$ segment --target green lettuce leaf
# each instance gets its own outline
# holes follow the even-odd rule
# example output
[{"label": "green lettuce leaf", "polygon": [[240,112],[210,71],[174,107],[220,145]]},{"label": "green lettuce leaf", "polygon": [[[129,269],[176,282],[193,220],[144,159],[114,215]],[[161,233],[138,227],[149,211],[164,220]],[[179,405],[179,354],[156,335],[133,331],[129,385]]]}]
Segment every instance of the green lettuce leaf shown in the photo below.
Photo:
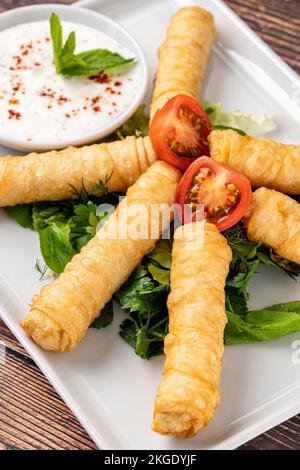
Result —
[{"label": "green lettuce leaf", "polygon": [[170,240],[160,240],[156,245],[155,249],[149,254],[148,253],[147,257],[152,263],[155,262],[159,267],[167,269],[170,269],[172,261],[171,258],[172,244]]},{"label": "green lettuce leaf", "polygon": [[39,230],[40,249],[46,264],[53,271],[58,274],[62,273],[67,263],[71,260],[75,253],[70,241],[70,229],[69,225],[58,221],[59,222],[53,222],[46,227]]},{"label": "green lettuce leaf", "polygon": [[214,129],[231,129],[235,130],[243,135],[248,134],[255,136],[259,136],[273,131],[277,128],[273,115],[269,114],[264,114],[257,118],[248,113],[243,113],[237,109],[227,112],[223,112],[223,105],[220,103],[215,104],[208,102],[204,102],[203,105]]},{"label": "green lettuce leaf", "polygon": [[300,330],[300,301],[283,304],[280,304],[258,310],[248,312],[246,316],[241,316],[231,311],[227,311],[228,322],[225,331],[225,345],[265,341],[279,338]]},{"label": "green lettuce leaf", "polygon": [[[104,224],[110,215],[114,207],[119,201],[119,195],[106,192],[104,183],[98,183],[96,191],[104,194],[100,196],[87,195],[83,185],[82,190],[75,193],[76,199],[56,202],[42,202],[25,205],[21,205],[6,209],[7,213],[23,227],[34,229],[38,233],[41,253],[48,268],[56,274],[62,273],[66,265],[81,248],[87,244],[89,240],[95,236],[97,229]],[[111,210],[106,209],[108,204]]]},{"label": "green lettuce leaf", "polygon": [[20,226],[34,230],[34,228],[32,218],[32,205],[28,205],[24,204],[25,205],[18,205],[11,207],[9,207],[5,208],[5,210],[9,216],[17,222]]}]

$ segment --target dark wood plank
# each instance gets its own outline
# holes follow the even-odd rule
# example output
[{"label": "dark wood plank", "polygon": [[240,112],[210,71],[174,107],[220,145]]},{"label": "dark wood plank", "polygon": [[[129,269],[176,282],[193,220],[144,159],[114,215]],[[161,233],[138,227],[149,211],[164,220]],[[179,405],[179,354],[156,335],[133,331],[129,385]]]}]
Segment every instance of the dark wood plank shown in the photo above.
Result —
[{"label": "dark wood plank", "polygon": [[300,71],[300,0],[265,0],[261,1],[255,0],[225,0],[225,2],[243,19],[248,23],[251,28],[257,32],[259,36],[263,39],[293,68],[299,73]]},{"label": "dark wood plank", "polygon": [[5,363],[0,362],[0,449],[19,449],[28,450],[41,449],[45,450],[56,449],[72,450],[81,449],[91,450],[97,448],[83,429],[77,420],[57,394],[47,380],[24,350],[2,322],[0,322],[0,341],[5,347]]},{"label": "dark wood plank", "polygon": [[[81,426],[25,351],[4,324],[0,320],[0,345],[5,345],[6,349],[5,363],[0,366],[0,450],[22,449],[26,450],[49,449],[97,449]],[[300,0],[226,0],[227,4],[257,32],[291,67],[300,72]],[[285,450],[300,449],[300,414],[290,420],[282,424],[242,446],[240,450],[267,450],[280,449]],[[52,0],[1,0],[0,7],[0,12],[14,7],[37,3],[52,3]],[[73,3],[73,0],[56,0],[57,3]]]}]

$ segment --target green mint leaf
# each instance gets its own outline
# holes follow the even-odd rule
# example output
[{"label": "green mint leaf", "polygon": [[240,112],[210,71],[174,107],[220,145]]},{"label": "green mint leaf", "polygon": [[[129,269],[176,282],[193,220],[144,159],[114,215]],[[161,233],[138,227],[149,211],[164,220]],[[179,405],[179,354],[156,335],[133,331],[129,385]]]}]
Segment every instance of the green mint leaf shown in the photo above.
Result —
[{"label": "green mint leaf", "polygon": [[50,28],[53,47],[54,62],[57,72],[67,76],[86,77],[103,72],[110,73],[108,72],[119,73],[123,72],[124,68],[132,65],[136,60],[132,58],[127,59],[118,54],[105,49],[96,49],[75,54],[76,44],[76,36],[74,31],[70,33],[64,45],[63,44],[62,26],[59,18],[54,12],[50,19]]},{"label": "green mint leaf", "polygon": [[92,328],[101,329],[106,327],[110,325],[113,321],[114,312],[113,311],[113,304],[112,300],[105,305],[100,314],[93,322],[91,325]]},{"label": "green mint leaf", "polygon": [[119,54],[110,51],[105,49],[95,49],[77,54],[76,57],[84,61],[91,74],[100,72],[104,71],[106,72],[117,68],[126,66],[133,63],[135,59],[132,58],[126,59]]},{"label": "green mint leaf", "polygon": [[57,72],[60,72],[61,63],[60,62],[60,58],[63,45],[62,29],[59,17],[54,13],[52,13],[50,20],[50,29],[53,47],[54,62]]},{"label": "green mint leaf", "polygon": [[71,32],[61,52],[60,58],[62,66],[62,68],[66,62],[67,64],[69,60],[72,59],[76,46],[76,39],[75,32]]},{"label": "green mint leaf", "polygon": [[60,71],[61,74],[68,76],[87,76],[91,75],[90,71],[86,63],[75,55],[71,56],[67,60],[65,59],[61,66]]},{"label": "green mint leaf", "polygon": [[[88,62],[82,57],[78,55],[74,55],[66,61],[64,61],[61,67],[60,72],[65,75],[70,76],[86,77],[104,72],[109,72],[109,71],[120,74],[124,71],[124,67],[129,65],[133,63],[134,59],[126,59],[118,60],[114,59],[109,62],[108,60],[103,61],[100,57],[96,60],[96,56],[94,62]],[[116,54],[110,53],[114,56]]]}]

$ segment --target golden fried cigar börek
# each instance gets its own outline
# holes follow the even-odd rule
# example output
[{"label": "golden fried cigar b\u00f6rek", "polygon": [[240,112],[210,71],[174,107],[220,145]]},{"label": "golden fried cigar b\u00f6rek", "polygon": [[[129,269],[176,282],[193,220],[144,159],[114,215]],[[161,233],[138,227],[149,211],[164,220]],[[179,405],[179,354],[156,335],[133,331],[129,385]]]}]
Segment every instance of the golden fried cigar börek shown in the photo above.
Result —
[{"label": "golden fried cigar b\u00f6rek", "polygon": [[259,139],[248,136],[242,136],[238,133],[232,130],[221,131],[217,129],[210,134],[208,138],[211,156],[214,160],[228,165],[241,172],[249,179],[251,184],[255,189],[263,186],[289,194],[300,194],[300,146],[283,144],[267,139]]},{"label": "golden fried cigar b\u00f6rek", "polygon": [[142,138],[129,137],[125,139],[109,143],[96,144],[79,148],[70,147],[60,151],[55,151],[39,154],[35,153],[22,157],[9,156],[0,158],[0,207],[2,207],[47,200],[52,201],[67,199],[74,195],[74,190],[81,191],[83,184],[88,193],[94,192],[94,185],[100,181],[105,182],[109,191],[125,192],[138,178],[142,173],[146,171],[157,158],[148,137]]},{"label": "golden fried cigar b\u00f6rek", "polygon": [[300,264],[300,204],[290,197],[279,192],[262,187],[256,190],[253,194],[250,206],[244,218],[244,223],[249,240],[259,243],[260,242],[269,247],[277,254],[286,259],[296,263]]},{"label": "golden fried cigar b\u00f6rek", "polygon": [[150,119],[153,118],[157,110],[163,106],[168,100],[179,94],[186,94],[198,98],[200,94],[201,87],[204,77],[208,58],[215,35],[214,19],[210,12],[195,6],[181,8],[171,19],[167,31],[166,39],[159,49],[158,56],[158,67],[155,81],[152,101],[150,107]]},{"label": "golden fried cigar b\u00f6rek", "polygon": [[201,222],[195,222],[176,229],[172,253],[171,290],[168,300],[169,318],[169,332],[165,339],[165,353],[166,357],[163,378],[156,395],[154,411],[153,430],[161,434],[172,435],[185,438],[193,436],[210,421],[220,400],[218,387],[223,351],[223,333],[227,319],[225,309],[225,296],[224,287],[232,255],[230,247],[214,225],[208,223],[204,223],[204,238],[200,239],[197,234],[203,229]]},{"label": "golden fried cigar b\u00f6rek", "polygon": [[[98,232],[94,238],[72,259],[58,279],[52,283],[43,287],[40,294],[34,298],[29,314],[22,320],[21,325],[28,335],[38,344],[45,349],[62,352],[71,350],[83,337],[92,321],[97,317],[104,306],[111,298],[114,292],[118,290],[141,261],[145,254],[153,249],[156,241],[160,238],[162,231],[169,225],[172,214],[170,208],[174,203],[177,184],[180,178],[180,172],[164,162],[157,162],[148,169],[128,191],[125,199],[121,201],[115,212]],[[164,205],[160,214],[157,210],[158,205]]]}]

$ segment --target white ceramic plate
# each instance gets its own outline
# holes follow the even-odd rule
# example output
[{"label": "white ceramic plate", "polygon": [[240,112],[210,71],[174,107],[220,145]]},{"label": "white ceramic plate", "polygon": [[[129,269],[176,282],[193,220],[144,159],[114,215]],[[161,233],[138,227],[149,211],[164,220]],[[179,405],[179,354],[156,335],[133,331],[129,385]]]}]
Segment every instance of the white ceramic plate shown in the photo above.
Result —
[{"label": "white ceramic plate", "polygon": [[0,129],[0,143],[15,149],[30,151],[38,151],[64,148],[70,145],[77,146],[92,143],[105,137],[110,134],[124,123],[136,110],[144,100],[148,83],[148,72],[144,55],[140,47],[133,37],[123,28],[113,20],[94,11],[75,7],[69,8],[68,6],[55,4],[50,4],[46,5],[37,5],[24,7],[10,10],[0,15],[0,31],[24,23],[28,23],[36,21],[48,20],[52,13],[57,13],[62,20],[85,25],[104,33],[112,37],[119,43],[131,52],[133,57],[137,60],[138,75],[139,79],[136,92],[125,110],[116,114],[114,118],[109,120],[106,124],[100,126],[96,132],[78,135],[76,139],[66,138],[58,143],[48,142],[35,140],[30,142],[20,138],[16,135],[8,135]]},{"label": "white ceramic plate", "polygon": [[[160,380],[163,363],[162,357],[144,361],[135,356],[132,350],[118,335],[118,325],[124,315],[119,311],[113,325],[102,331],[90,330],[82,343],[71,353],[59,354],[42,351],[25,336],[17,324],[26,313],[31,298],[42,286],[32,265],[39,252],[36,235],[18,226],[2,212],[0,216],[0,309],[4,320],[76,415],[100,448],[107,449],[232,449],[300,411],[300,365],[297,360],[294,340],[300,340],[300,333],[267,343],[226,347],[221,383],[222,401],[214,419],[208,427],[191,440],[179,440],[158,436],[151,431],[152,408],[156,388]],[[214,12],[218,34],[218,40],[212,55],[204,89],[204,97],[213,101],[222,101],[227,108],[239,107],[258,115],[263,112],[275,113],[279,129],[271,136],[283,141],[299,143],[300,111],[293,99],[299,97],[296,86],[298,78],[263,42],[219,0],[196,2]],[[168,0],[141,0],[113,1],[89,0],[80,4],[104,13],[124,25],[141,44],[145,52],[152,76],[155,70],[156,51],[164,36],[169,17],[176,9],[191,2]],[[300,299],[300,286],[279,273],[261,268],[251,286],[251,308],[257,308],[276,303]]]}]

